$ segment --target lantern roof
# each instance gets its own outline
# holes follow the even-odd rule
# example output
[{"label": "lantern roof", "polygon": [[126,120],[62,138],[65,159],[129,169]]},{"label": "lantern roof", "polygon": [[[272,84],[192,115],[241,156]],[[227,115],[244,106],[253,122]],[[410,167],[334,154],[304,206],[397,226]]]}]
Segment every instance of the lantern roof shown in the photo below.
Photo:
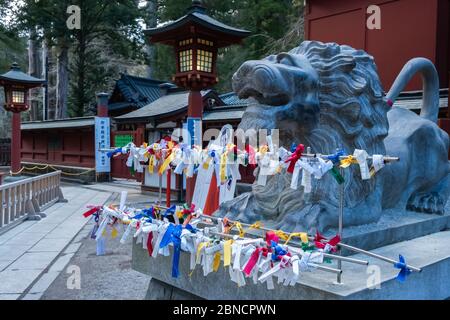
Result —
[{"label": "lantern roof", "polygon": [[188,10],[187,14],[175,21],[166,24],[162,26],[145,30],[144,33],[150,37],[151,42],[157,43],[158,42],[169,45],[174,45],[176,41],[182,37],[186,37],[186,34],[193,33],[192,27],[195,27],[195,33],[208,36],[212,36],[216,39],[216,48],[224,47],[241,42],[241,40],[249,36],[251,32],[246,30],[235,28],[227,25],[213,18],[207,14],[205,6],[199,1],[194,0],[192,5]]},{"label": "lantern roof", "polygon": [[13,63],[11,67],[10,71],[7,72],[1,75],[0,76],[0,84],[3,85],[7,83],[8,82],[15,84],[23,85],[29,87],[34,87],[39,86],[46,83],[46,81],[42,79],[39,79],[22,72],[18,64],[17,63]]}]

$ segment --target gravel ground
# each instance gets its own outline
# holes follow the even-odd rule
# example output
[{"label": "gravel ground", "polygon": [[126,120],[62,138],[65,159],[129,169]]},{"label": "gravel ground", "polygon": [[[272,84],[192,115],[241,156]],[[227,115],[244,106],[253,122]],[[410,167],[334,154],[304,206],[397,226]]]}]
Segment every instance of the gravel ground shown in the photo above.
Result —
[{"label": "gravel ground", "polygon": [[[80,241],[81,247],[71,260],[64,271],[58,276],[41,298],[43,300],[142,300],[145,298],[150,280],[150,277],[135,271],[131,269],[131,264],[132,256],[131,254],[132,242],[130,238],[125,245],[120,244],[120,240],[123,230],[119,229],[119,236],[115,239],[108,238],[106,245],[106,256],[96,256],[96,241],[89,238],[89,236],[94,224],[91,220],[73,241],[73,243]],[[80,268],[81,282],[81,289],[68,289],[67,283],[72,274],[66,272],[68,266],[77,266]],[[129,194],[128,201],[134,203],[148,201],[150,197],[141,195],[137,194]],[[114,193],[110,203],[118,203],[119,193]]]}]

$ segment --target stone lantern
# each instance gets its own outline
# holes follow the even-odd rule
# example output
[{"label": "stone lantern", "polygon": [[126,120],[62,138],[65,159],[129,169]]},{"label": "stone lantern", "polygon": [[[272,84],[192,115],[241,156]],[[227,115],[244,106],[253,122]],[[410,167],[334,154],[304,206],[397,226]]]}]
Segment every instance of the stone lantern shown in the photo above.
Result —
[{"label": "stone lantern", "polygon": [[21,112],[26,111],[30,108],[29,101],[29,89],[42,86],[46,82],[44,80],[33,77],[21,71],[21,70],[17,63],[13,63],[10,71],[4,74],[0,75],[0,86],[4,86],[5,98],[5,102],[3,107],[8,111],[13,112],[12,123],[11,161],[11,171],[14,173],[19,172],[21,168]]}]

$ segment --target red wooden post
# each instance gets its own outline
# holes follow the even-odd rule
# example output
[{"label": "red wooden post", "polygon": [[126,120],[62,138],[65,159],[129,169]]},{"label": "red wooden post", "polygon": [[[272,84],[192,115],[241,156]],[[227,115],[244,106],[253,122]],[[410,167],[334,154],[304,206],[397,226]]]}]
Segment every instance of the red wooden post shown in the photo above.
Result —
[{"label": "red wooden post", "polygon": [[21,169],[21,114],[17,112],[13,112],[12,121],[12,129],[11,152],[11,171],[14,173],[18,173]]},{"label": "red wooden post", "polygon": [[108,117],[108,104],[109,94],[107,93],[98,93],[97,96],[97,116],[100,117]]},{"label": "red wooden post", "polygon": [[[190,91],[189,98],[188,113],[188,117],[196,117],[201,118],[203,113],[203,99],[200,91]],[[195,188],[196,180],[196,176],[186,179],[186,202],[189,206],[192,204],[192,200]]]},{"label": "red wooden post", "polygon": [[168,207],[168,209],[171,205],[171,169],[167,170],[167,179],[166,196],[166,207]]},{"label": "red wooden post", "polygon": [[[241,43],[243,39],[250,35],[249,31],[237,29],[226,25],[208,16],[206,8],[200,0],[193,0],[192,5],[184,16],[171,23],[156,28],[152,28],[144,31],[152,43],[161,43],[170,46],[174,48],[176,64],[176,73],[173,79],[174,83],[180,87],[190,90],[189,98],[188,115],[189,118],[202,118],[203,108],[203,102],[201,91],[212,87],[219,82],[216,65],[218,49]],[[186,202],[190,205],[192,201],[195,185],[195,178],[188,178],[186,185]]]}]

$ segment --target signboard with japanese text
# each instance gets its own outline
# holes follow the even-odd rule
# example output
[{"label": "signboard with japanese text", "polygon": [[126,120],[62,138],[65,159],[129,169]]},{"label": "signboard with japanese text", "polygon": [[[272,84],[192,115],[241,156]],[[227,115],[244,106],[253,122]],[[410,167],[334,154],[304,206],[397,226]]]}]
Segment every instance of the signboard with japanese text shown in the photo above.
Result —
[{"label": "signboard with japanese text", "polygon": [[202,146],[202,119],[200,118],[188,118],[187,121],[187,130],[189,134],[190,138],[190,145],[193,146],[193,145]]},{"label": "signboard with japanese text", "polygon": [[101,149],[110,149],[110,118],[105,118],[95,117],[95,143],[96,165],[96,173],[107,173],[111,172],[111,164],[110,160],[107,155],[107,152],[102,152]]}]

